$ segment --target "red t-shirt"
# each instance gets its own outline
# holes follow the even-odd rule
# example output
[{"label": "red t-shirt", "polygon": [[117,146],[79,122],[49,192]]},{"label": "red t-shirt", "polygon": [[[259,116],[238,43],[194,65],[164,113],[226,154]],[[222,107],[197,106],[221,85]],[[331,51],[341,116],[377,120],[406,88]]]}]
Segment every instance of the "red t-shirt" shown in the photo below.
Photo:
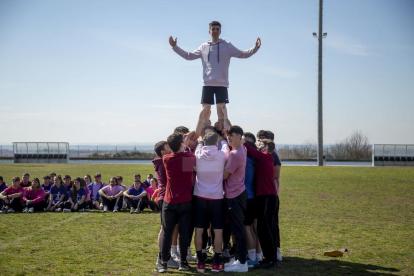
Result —
[{"label": "red t-shirt", "polygon": [[21,202],[24,203],[23,196],[24,192],[25,194],[25,190],[24,188],[20,186],[16,189],[15,190],[13,186],[11,186],[7,188],[3,191],[7,194],[5,195],[9,195],[9,196],[17,193],[21,193],[23,195],[20,198]]},{"label": "red t-shirt", "polygon": [[277,194],[274,179],[274,159],[271,153],[266,152],[262,152],[251,147],[248,143],[243,143],[247,150],[247,155],[248,155],[256,159],[255,173],[256,183],[256,195],[264,195]]},{"label": "red t-shirt", "polygon": [[176,153],[168,154],[163,156],[163,162],[165,167],[167,180],[166,189],[164,197],[164,201],[170,204],[176,204],[186,202],[192,200],[193,180],[193,169],[195,165],[196,159],[194,154],[186,152]]}]

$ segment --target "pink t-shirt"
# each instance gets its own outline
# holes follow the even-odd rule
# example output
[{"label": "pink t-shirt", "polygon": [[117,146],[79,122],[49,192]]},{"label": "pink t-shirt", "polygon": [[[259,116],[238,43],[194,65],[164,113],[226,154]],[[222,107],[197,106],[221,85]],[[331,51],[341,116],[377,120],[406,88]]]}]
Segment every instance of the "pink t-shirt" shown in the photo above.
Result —
[{"label": "pink t-shirt", "polygon": [[148,191],[146,192],[150,195],[150,199],[151,198],[154,192],[153,188],[151,186],[145,190]]},{"label": "pink t-shirt", "polygon": [[109,196],[113,196],[117,195],[120,191],[124,191],[123,187],[121,186],[115,186],[113,187],[109,185],[104,187],[103,186],[102,190],[105,194],[105,195]]},{"label": "pink t-shirt", "polygon": [[225,166],[225,170],[232,174],[225,180],[224,193],[226,198],[234,198],[240,195],[245,189],[245,184],[244,186],[245,178],[245,171],[247,156],[247,151],[244,145],[242,145],[236,149],[232,150]]},{"label": "pink t-shirt", "polygon": [[17,193],[21,193],[23,195],[19,197],[21,198],[20,199],[22,203],[24,203],[23,196],[24,192],[25,192],[24,188],[20,186],[16,189],[12,186],[9,187],[4,190],[4,191],[6,195],[10,195],[9,196]]}]

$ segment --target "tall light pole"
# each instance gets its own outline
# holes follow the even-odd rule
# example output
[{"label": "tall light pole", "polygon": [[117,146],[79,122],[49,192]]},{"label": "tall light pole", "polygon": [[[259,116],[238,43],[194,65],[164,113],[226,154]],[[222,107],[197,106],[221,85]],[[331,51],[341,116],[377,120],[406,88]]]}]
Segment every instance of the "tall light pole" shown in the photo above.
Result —
[{"label": "tall light pole", "polygon": [[319,30],[318,34],[313,32],[314,37],[318,38],[318,43],[319,47],[318,52],[318,141],[317,162],[318,166],[323,166],[323,127],[323,118],[322,109],[323,105],[322,96],[322,39],[326,37],[328,33],[323,33],[322,29],[323,13],[323,0],[319,0]]}]

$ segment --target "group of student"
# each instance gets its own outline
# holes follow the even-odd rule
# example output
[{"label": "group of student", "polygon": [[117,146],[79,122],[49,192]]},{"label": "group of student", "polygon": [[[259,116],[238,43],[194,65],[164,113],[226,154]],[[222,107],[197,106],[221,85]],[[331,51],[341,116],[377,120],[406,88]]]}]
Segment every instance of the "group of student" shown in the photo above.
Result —
[{"label": "group of student", "polygon": [[[206,271],[207,248],[213,253],[211,271],[247,272],[249,267],[268,269],[277,267],[277,261],[281,261],[279,225],[278,217],[279,209],[279,182],[281,166],[280,159],[275,148],[274,135],[271,131],[260,130],[256,136],[243,130],[240,126],[232,125],[227,117],[225,105],[222,109],[224,116],[223,128],[210,126],[208,106],[202,108],[196,130],[191,132],[185,127],[177,127],[167,140],[158,142],[153,149],[159,157],[153,160],[154,170],[159,183],[158,203],[161,213],[161,229],[158,239],[159,251],[155,270],[164,274],[170,267],[185,271],[190,269],[189,260],[197,259],[197,272]],[[190,245],[193,233],[196,252],[196,256],[191,255]],[[233,241],[233,247],[229,245],[231,236]]]},{"label": "group of student", "polygon": [[97,173],[94,176],[94,183],[88,173],[83,177],[77,177],[72,180],[70,175],[61,176],[53,172],[49,175],[44,176],[42,185],[38,178],[33,178],[30,182],[30,177],[29,173],[23,173],[21,181],[19,176],[13,177],[9,188],[1,175],[0,177],[0,213],[5,214],[19,212],[29,213],[46,211],[57,212],[83,212],[87,208],[92,209],[103,210],[103,212],[117,212],[122,209],[130,209],[130,214],[138,214],[146,208],[150,208],[153,211],[159,211],[158,204],[158,186],[157,179],[150,174],[144,182],[141,182],[141,177],[138,173],[134,175],[134,184],[127,188],[123,183],[123,176],[112,177],[108,184],[101,181],[101,174]]}]

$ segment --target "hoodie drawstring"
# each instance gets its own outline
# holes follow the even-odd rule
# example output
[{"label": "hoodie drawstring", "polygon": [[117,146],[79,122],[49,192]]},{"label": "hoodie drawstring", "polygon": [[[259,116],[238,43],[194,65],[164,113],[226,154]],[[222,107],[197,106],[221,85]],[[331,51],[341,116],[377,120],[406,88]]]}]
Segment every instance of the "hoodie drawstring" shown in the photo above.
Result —
[{"label": "hoodie drawstring", "polygon": [[[219,62],[219,43],[217,43],[218,49],[218,56],[217,54],[218,60],[218,64]],[[210,50],[211,45],[209,44],[208,60],[209,62]]]}]

